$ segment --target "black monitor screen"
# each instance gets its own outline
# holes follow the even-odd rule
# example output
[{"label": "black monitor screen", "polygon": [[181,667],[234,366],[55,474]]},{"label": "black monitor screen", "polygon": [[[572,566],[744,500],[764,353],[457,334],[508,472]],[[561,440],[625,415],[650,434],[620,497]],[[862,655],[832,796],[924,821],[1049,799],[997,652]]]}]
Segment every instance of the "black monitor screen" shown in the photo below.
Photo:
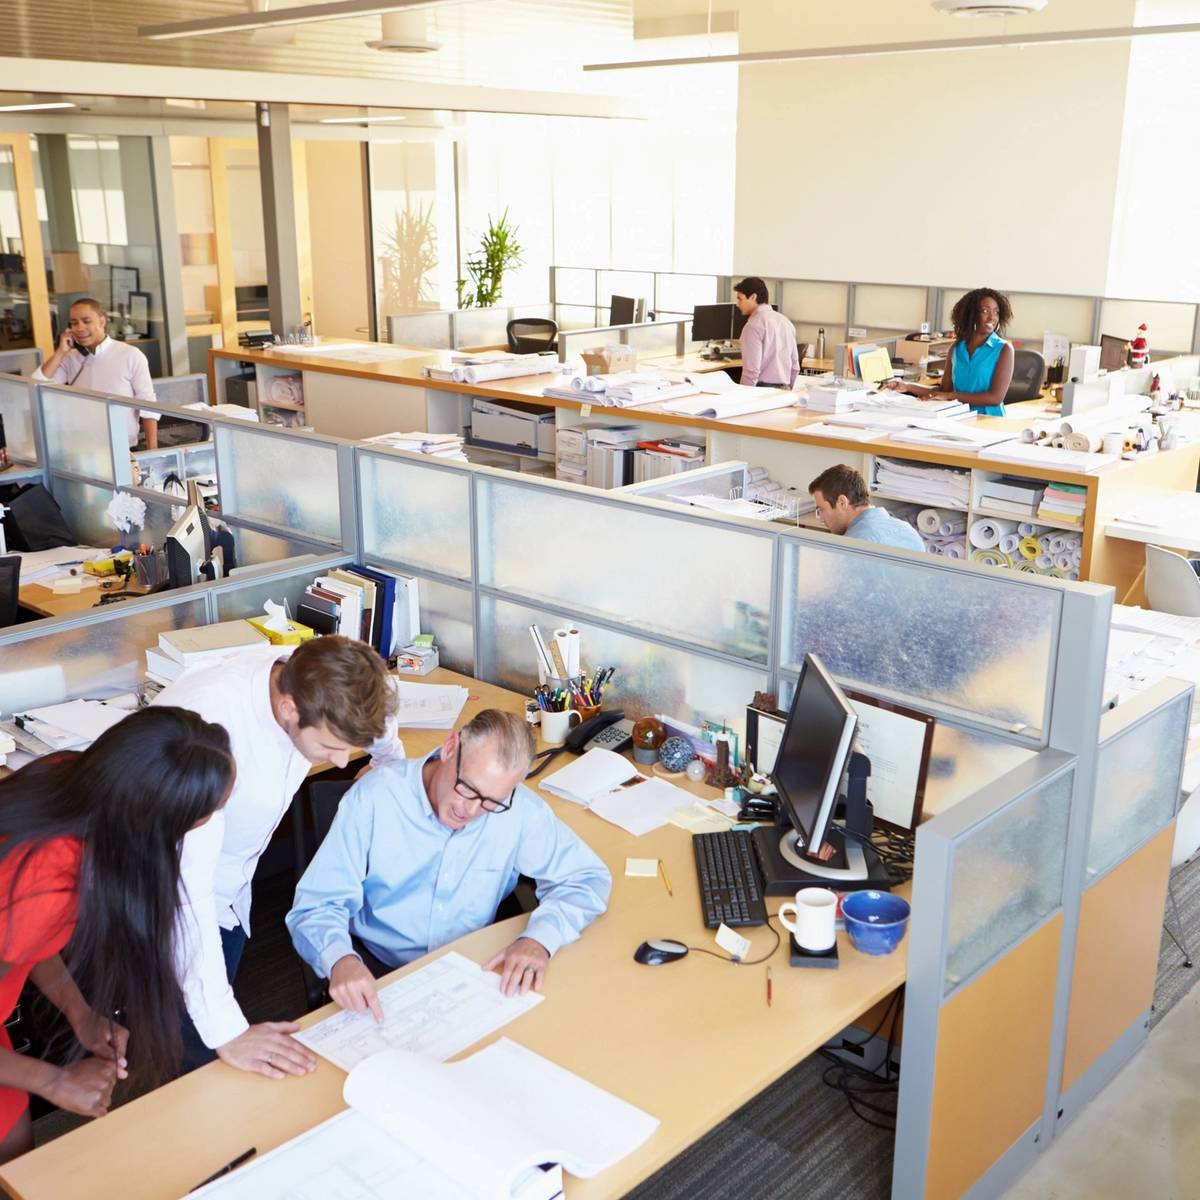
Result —
[{"label": "black monitor screen", "polygon": [[839,783],[849,754],[858,717],[847,698],[816,656],[808,655],[795,693],[772,774],[786,813],[799,836],[803,853],[818,856],[831,820]]},{"label": "black monitor screen", "polygon": [[635,317],[636,302],[634,298],[615,295],[611,296],[610,314],[610,325],[625,325],[634,323]]},{"label": "black monitor screen", "polygon": [[1099,367],[1107,371],[1114,371],[1121,370],[1126,364],[1126,357],[1127,343],[1125,339],[1109,335],[1101,335]]},{"label": "black monitor screen", "polygon": [[700,305],[694,307],[692,339],[698,341],[727,340],[731,338],[734,314],[737,308],[731,303],[726,304]]}]

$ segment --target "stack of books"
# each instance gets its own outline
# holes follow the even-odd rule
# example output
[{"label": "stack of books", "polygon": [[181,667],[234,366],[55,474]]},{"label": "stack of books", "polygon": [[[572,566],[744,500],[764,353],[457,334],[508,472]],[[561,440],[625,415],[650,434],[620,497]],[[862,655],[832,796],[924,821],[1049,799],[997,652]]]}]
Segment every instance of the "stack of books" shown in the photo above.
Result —
[{"label": "stack of books", "polygon": [[637,447],[641,432],[636,425],[623,425],[594,428],[587,432],[587,466],[586,485],[604,489],[618,488],[634,482],[634,469]]},{"label": "stack of books", "polygon": [[339,634],[368,642],[386,659],[411,644],[420,632],[418,584],[417,579],[378,568],[351,566],[318,576],[307,588],[297,607],[296,619],[320,634]]},{"label": "stack of books", "polygon": [[806,405],[809,410],[815,412],[841,413],[859,408],[867,399],[869,392],[865,384],[841,380],[835,380],[827,383],[811,384],[808,389]]},{"label": "stack of books", "polygon": [[438,434],[421,431],[394,432],[363,439],[367,443],[385,446],[389,448],[417,452],[444,458],[467,460],[463,449],[464,439],[458,434]]},{"label": "stack of books", "polygon": [[641,482],[681,473],[703,466],[705,461],[705,449],[703,445],[676,439],[664,439],[659,441],[638,441],[634,465],[634,482]]},{"label": "stack of books", "polygon": [[1082,525],[1086,506],[1086,486],[1061,483],[1048,483],[1037,510],[1037,517],[1053,522]]},{"label": "stack of books", "polygon": [[1036,516],[1046,487],[1043,482],[1012,477],[1001,477],[984,481],[980,486],[978,506],[999,513],[1024,518]]},{"label": "stack of books", "polygon": [[151,680],[165,686],[193,667],[207,664],[248,647],[270,645],[268,638],[244,620],[233,620],[208,625],[160,632],[157,647],[146,649],[146,673]]}]

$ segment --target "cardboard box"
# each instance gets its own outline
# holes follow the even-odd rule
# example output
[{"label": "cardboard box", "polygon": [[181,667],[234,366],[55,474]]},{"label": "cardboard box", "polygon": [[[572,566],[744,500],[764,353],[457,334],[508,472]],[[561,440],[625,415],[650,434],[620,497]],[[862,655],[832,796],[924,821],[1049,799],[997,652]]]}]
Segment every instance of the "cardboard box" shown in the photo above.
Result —
[{"label": "cardboard box", "polygon": [[476,397],[473,401],[471,428],[471,440],[484,445],[521,451],[553,462],[555,451],[555,412],[553,408],[532,407],[528,409],[519,409]]},{"label": "cardboard box", "polygon": [[940,337],[929,341],[897,339],[895,358],[907,364],[918,364],[923,358],[944,356],[953,344],[953,339]]},{"label": "cardboard box", "polygon": [[577,426],[569,428],[559,428],[556,432],[555,447],[559,458],[570,457],[586,458],[588,426]]},{"label": "cardboard box", "polygon": [[582,352],[581,356],[585,365],[587,375],[607,374],[636,369],[637,361],[637,351],[630,346],[618,343],[612,343],[587,349]]}]

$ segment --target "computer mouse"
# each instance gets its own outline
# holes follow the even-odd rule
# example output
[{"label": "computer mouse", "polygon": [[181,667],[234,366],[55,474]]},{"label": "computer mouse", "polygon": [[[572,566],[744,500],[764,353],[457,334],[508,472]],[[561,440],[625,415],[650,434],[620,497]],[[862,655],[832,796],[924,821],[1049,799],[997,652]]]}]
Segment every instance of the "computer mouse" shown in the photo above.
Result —
[{"label": "computer mouse", "polygon": [[659,965],[680,959],[688,953],[688,947],[681,942],[671,939],[653,939],[644,942],[635,950],[634,958],[636,962],[646,965]]}]

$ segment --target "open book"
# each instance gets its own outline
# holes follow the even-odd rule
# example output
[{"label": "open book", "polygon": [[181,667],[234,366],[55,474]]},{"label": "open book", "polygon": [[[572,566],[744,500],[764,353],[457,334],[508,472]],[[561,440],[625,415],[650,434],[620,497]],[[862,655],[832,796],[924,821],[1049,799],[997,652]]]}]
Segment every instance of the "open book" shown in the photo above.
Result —
[{"label": "open book", "polygon": [[348,1076],[343,1093],[350,1109],[194,1194],[224,1200],[326,1200],[342,1196],[368,1200],[409,1196],[429,1200],[546,1200],[561,1194],[561,1177],[553,1163],[580,1177],[592,1177],[639,1147],[657,1128],[658,1120],[506,1038],[463,1060],[452,1064],[434,1063],[404,1050],[387,1050],[364,1061]]}]

